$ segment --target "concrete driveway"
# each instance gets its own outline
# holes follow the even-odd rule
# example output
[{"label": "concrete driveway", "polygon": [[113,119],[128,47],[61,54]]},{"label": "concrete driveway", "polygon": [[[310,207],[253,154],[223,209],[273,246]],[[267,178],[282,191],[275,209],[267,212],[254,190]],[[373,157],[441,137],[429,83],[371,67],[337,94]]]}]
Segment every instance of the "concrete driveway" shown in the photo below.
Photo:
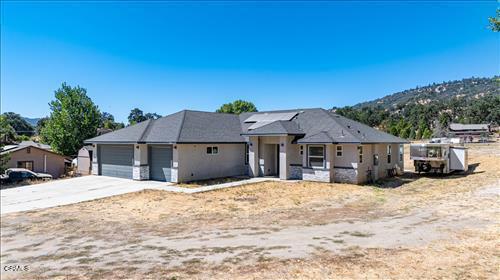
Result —
[{"label": "concrete driveway", "polygon": [[69,204],[133,192],[139,191],[148,188],[161,188],[169,185],[169,183],[153,181],[137,181],[126,179],[102,176],[86,176],[76,178],[56,180],[40,184],[32,185],[1,190],[1,214],[45,208]]}]

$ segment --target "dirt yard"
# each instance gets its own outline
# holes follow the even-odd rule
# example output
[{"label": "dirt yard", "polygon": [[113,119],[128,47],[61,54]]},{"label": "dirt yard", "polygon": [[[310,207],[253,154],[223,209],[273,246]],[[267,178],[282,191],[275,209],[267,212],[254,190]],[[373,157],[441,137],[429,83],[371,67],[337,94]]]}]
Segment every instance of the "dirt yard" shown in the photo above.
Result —
[{"label": "dirt yard", "polygon": [[[270,182],[193,195],[176,194],[159,191],[146,191],[44,210],[4,215],[1,220],[1,247],[2,279],[304,279],[340,278],[345,279],[419,279],[498,279],[500,274],[500,207],[498,202],[500,193],[500,144],[471,144],[469,152],[470,173],[445,176],[418,176],[412,173],[371,186],[301,182],[295,183]],[[406,170],[413,168],[407,160]]]}]

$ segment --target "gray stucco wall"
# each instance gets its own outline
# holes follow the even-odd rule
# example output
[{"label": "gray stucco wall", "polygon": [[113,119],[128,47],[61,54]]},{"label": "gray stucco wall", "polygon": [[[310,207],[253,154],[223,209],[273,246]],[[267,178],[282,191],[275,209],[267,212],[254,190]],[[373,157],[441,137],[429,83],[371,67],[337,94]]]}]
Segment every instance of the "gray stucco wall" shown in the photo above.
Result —
[{"label": "gray stucco wall", "polygon": [[[189,181],[232,176],[246,175],[248,167],[245,163],[245,144],[177,144],[173,154],[173,168],[177,170],[172,170],[172,177],[176,176],[178,178],[172,178],[174,182],[185,182]],[[212,155],[206,153],[206,148],[210,146],[218,146],[218,154]]]}]

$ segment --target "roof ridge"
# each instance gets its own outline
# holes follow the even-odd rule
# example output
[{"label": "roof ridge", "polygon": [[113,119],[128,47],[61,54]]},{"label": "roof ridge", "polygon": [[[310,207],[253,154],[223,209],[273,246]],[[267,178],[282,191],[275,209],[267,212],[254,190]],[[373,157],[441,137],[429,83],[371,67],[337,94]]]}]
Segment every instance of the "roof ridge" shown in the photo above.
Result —
[{"label": "roof ridge", "polygon": [[[362,139],[361,139],[349,131],[349,128],[343,125],[341,122],[335,121],[335,119],[338,116],[332,116],[331,112],[327,110],[323,109],[322,110],[323,112],[328,115],[328,117],[334,121],[338,125],[343,128],[342,130],[342,134],[343,136],[345,132],[346,133],[350,135],[354,138],[359,141],[362,141]],[[343,116],[336,114],[340,117],[342,117]]]},{"label": "roof ridge", "polygon": [[179,126],[179,130],[177,134],[176,141],[177,142],[181,141],[180,140],[180,138],[183,127],[186,115],[186,112],[189,110],[184,110],[180,111],[182,112],[182,118],[181,122]]},{"label": "roof ridge", "polygon": [[148,122],[145,129],[144,130],[138,140],[138,142],[143,142],[146,135],[150,131],[152,126],[151,125],[152,122],[156,120],[150,119],[148,119],[147,122]]}]

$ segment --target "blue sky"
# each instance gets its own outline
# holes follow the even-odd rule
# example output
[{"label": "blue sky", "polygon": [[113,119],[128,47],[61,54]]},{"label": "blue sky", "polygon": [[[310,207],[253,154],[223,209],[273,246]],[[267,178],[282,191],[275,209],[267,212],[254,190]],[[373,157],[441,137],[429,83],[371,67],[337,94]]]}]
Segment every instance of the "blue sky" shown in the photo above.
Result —
[{"label": "blue sky", "polygon": [[497,5],[495,1],[396,2],[392,1],[346,2],[142,2],[9,2],[1,1],[1,110],[16,112],[28,117],[41,117],[49,114],[48,103],[62,82],[83,86],[102,111],[110,112],[120,121],[124,121],[132,108],[137,107],[146,112],[154,112],[164,115],[184,109],[213,111],[222,104],[237,99],[252,100],[260,110],[306,107],[324,107],[351,105],[417,86],[474,76],[478,77],[499,75],[500,49],[499,34],[487,29],[489,16],[494,16]]}]

